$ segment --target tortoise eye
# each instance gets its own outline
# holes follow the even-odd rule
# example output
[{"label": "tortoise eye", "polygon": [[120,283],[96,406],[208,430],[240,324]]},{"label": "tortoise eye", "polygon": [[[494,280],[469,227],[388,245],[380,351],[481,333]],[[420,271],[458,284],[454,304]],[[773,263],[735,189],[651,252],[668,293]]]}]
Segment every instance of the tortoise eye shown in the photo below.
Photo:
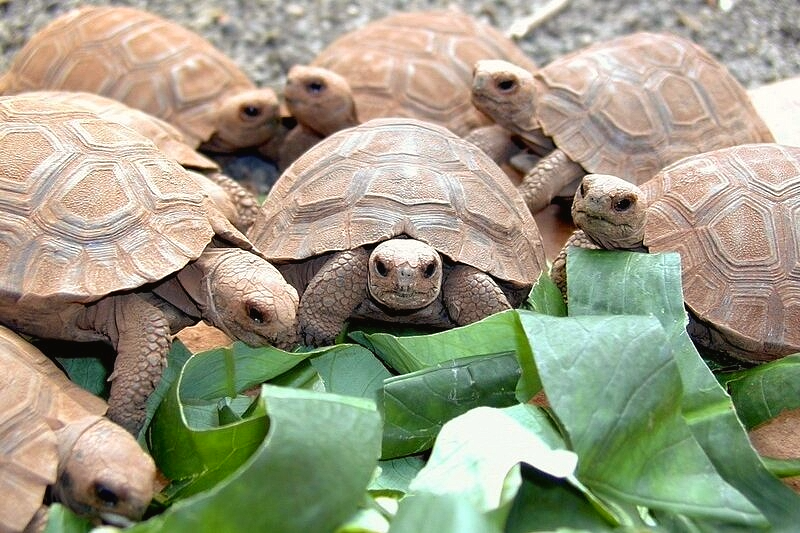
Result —
[{"label": "tortoise eye", "polygon": [[623,197],[614,202],[613,209],[618,212],[622,212],[627,210],[631,208],[634,204],[634,200],[629,197]]},{"label": "tortoise eye", "polygon": [[95,486],[95,493],[98,498],[105,504],[110,507],[116,506],[119,501],[119,497],[115,492],[104,485],[98,482]]},{"label": "tortoise eye", "polygon": [[246,105],[241,108],[241,114],[246,117],[252,118],[256,118],[261,115],[261,108],[257,106],[250,105]]},{"label": "tortoise eye", "polygon": [[265,322],[265,318],[263,313],[258,309],[254,307],[248,307],[247,310],[248,316],[253,322],[257,324],[261,324]]},{"label": "tortoise eye", "polygon": [[326,85],[319,81],[315,81],[307,84],[308,91],[313,94],[318,94],[322,92],[326,89]]},{"label": "tortoise eye", "polygon": [[435,263],[429,263],[425,269],[422,275],[426,278],[431,278],[434,274],[436,271],[436,267]]},{"label": "tortoise eye", "polygon": [[388,268],[382,261],[378,260],[375,263],[375,269],[378,274],[382,277],[386,277],[388,274]]},{"label": "tortoise eye", "polygon": [[516,88],[516,81],[513,79],[504,79],[498,81],[496,85],[499,90],[503,92],[510,92]]}]

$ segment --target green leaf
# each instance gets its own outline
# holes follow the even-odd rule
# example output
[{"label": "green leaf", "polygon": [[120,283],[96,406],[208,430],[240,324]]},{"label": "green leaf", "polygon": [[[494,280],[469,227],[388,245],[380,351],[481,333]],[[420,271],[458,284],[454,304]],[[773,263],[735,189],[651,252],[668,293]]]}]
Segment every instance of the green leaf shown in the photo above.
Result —
[{"label": "green leaf", "polygon": [[[411,493],[426,492],[445,494],[458,494],[476,508],[485,512],[495,510],[509,501],[508,495],[515,493],[519,483],[517,464],[526,463],[554,477],[565,478],[574,473],[578,459],[576,454],[565,449],[562,442],[560,448],[552,448],[530,427],[523,423],[524,419],[510,414],[515,408],[501,409],[489,407],[478,407],[447,422],[442,429],[426,465],[410,484]],[[534,406],[519,405],[516,409],[537,410]]]},{"label": "green leaf", "polygon": [[608,520],[592,503],[586,494],[568,480],[553,478],[531,468],[524,468],[523,473],[523,481],[509,513],[504,533],[522,533],[558,531],[581,532],[592,533],[629,531],[633,533],[643,533],[657,529],[644,523],[633,506],[629,506],[623,509],[615,508],[614,518],[621,518],[625,520],[623,525],[617,520]]},{"label": "green leaf", "polygon": [[502,533],[502,528],[488,518],[484,513],[472,506],[468,500],[462,498],[457,494],[423,493],[408,496],[402,502],[396,516],[392,521],[389,533],[417,533],[424,532],[447,533]]},{"label": "green leaf", "polygon": [[555,316],[567,316],[567,309],[559,288],[545,272],[542,272],[537,282],[533,287],[527,299],[525,308],[540,313]]},{"label": "green leaf", "polygon": [[518,349],[527,350],[528,348],[513,310],[508,310],[488,317],[475,323],[433,334],[399,337],[383,333],[362,334],[352,333],[354,339],[372,351],[398,373],[404,374],[432,367],[438,364],[462,357],[513,352]]},{"label": "green leaf", "polygon": [[376,467],[380,446],[381,420],[373,402],[362,399],[312,391],[263,385],[261,393],[269,419],[269,434],[248,460],[237,470],[212,488],[176,503],[159,515],[128,529],[131,533],[168,532],[173,533],[217,533],[221,531],[279,531],[283,533],[306,533],[310,531],[332,531],[355,513],[363,499],[367,486]]},{"label": "green leaf", "polygon": [[368,508],[359,509],[353,517],[336,529],[334,533],[387,533],[390,526],[389,521],[385,515],[375,507],[366,507]]},{"label": "green leaf", "polygon": [[[449,421],[443,426],[427,463],[410,484],[409,493],[401,502],[390,531],[410,531],[416,526],[425,531],[459,531],[459,527],[466,531],[500,531],[520,483],[519,464],[526,463],[558,477],[566,477],[574,472],[577,460],[576,454],[564,449],[548,420],[535,406],[517,405],[506,409],[478,407]],[[551,439],[560,443],[560,448],[552,448],[548,443]],[[453,522],[444,523],[441,516],[453,516]],[[435,525],[421,526],[426,520]],[[546,435],[545,439],[539,436],[540,431]]]},{"label": "green leaf", "polygon": [[[694,435],[720,474],[758,507],[776,531],[793,531],[800,520],[799,497],[767,471],[750,444],[746,433],[735,413],[730,399],[699,356],[685,331],[686,319],[680,287],[680,259],[678,254],[641,254],[622,252],[576,250],[570,250],[568,261],[569,315],[626,314],[654,314],[671,334],[670,340],[683,384],[683,413]],[[749,531],[747,527],[735,528],[729,524],[706,525],[706,530]],[[627,275],[633,278],[629,286]]]},{"label": "green leaf", "polygon": [[765,457],[761,457],[768,470],[778,477],[782,478],[795,477],[800,476],[800,459],[780,459]]},{"label": "green leaf", "polygon": [[311,359],[311,364],[319,374],[327,391],[339,394],[374,399],[383,386],[383,380],[392,375],[373,353],[361,346],[355,345],[338,345],[343,347],[337,350],[330,350],[319,356]]},{"label": "green leaf", "polygon": [[474,409],[446,423],[442,430],[428,462],[411,483],[410,494],[402,500],[389,532],[435,531],[452,532],[500,532],[513,496],[519,483],[518,463],[528,461],[560,474],[572,472],[575,464],[574,454],[564,450],[553,450],[536,434],[542,429],[549,439],[559,440],[546,419],[532,414],[539,411],[533,406],[518,406],[504,409],[484,407]]},{"label": "green leaf", "polygon": [[719,378],[728,388],[740,418],[747,428],[751,429],[779,415],[782,411],[800,408],[800,354],[795,354],[750,369],[721,376]]},{"label": "green leaf", "polygon": [[612,501],[618,498],[631,503],[678,513],[748,524],[760,524],[764,519],[752,504],[719,476],[682,417],[682,388],[680,374],[669,345],[667,333],[656,318],[633,316],[591,316],[556,318],[519,311],[522,323],[530,338],[540,376],[553,411],[567,432],[572,448],[580,457],[579,479],[597,493]]},{"label": "green leaf", "polygon": [[92,393],[105,398],[108,398],[109,386],[107,379],[110,373],[108,365],[103,359],[95,357],[56,357],[55,359],[67,374],[70,380]]},{"label": "green leaf", "polygon": [[444,423],[453,418],[479,406],[505,407],[517,403],[515,389],[521,372],[515,353],[495,355],[464,357],[439,364],[435,367],[387,379],[383,388],[382,405],[385,419],[382,455],[384,459],[419,453],[430,448]]},{"label": "green leaf", "polygon": [[87,533],[92,530],[92,524],[88,518],[79,516],[62,504],[54,503],[49,506],[47,513],[47,522],[43,533]]},{"label": "green leaf", "polygon": [[164,370],[160,380],[155,389],[148,398],[146,404],[146,416],[145,421],[138,435],[138,440],[141,445],[149,449],[148,436],[149,427],[155,414],[163,400],[172,386],[178,378],[186,362],[193,355],[178,338],[173,340],[170,351],[167,356],[167,366]]},{"label": "green leaf", "polygon": [[379,461],[379,471],[378,475],[371,483],[369,489],[372,491],[384,493],[398,493],[405,494],[411,482],[425,465],[425,461],[421,458],[417,456],[409,456],[395,459]]},{"label": "green leaf", "polygon": [[[311,356],[322,353],[325,349],[303,353],[290,353],[270,347],[252,348],[240,342],[235,342],[230,346],[198,354],[188,359],[157,409],[148,433],[149,448],[159,467],[165,475],[176,483],[174,489],[169,491],[170,497],[184,497],[212,487],[240,466],[255,450],[263,440],[268,428],[264,421],[265,411],[256,409],[256,415],[224,425],[220,424],[231,420],[225,412],[221,423],[218,402],[226,398],[233,402],[250,401],[239,394],[283,374]],[[326,349],[337,350],[341,348],[333,347]]]}]

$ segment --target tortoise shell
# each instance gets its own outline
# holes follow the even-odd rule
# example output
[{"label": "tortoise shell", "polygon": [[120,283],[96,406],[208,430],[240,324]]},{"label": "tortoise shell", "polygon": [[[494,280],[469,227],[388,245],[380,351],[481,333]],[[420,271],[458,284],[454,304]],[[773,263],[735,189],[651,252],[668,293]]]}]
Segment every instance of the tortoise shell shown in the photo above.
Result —
[{"label": "tortoise shell", "polygon": [[159,149],[186,168],[200,172],[191,174],[200,186],[218,207],[235,226],[243,231],[250,226],[255,218],[258,208],[258,199],[237,181],[222,173],[217,163],[201,154],[189,144],[181,132],[170,124],[154,116],[115,100],[100,95],[78,91],[33,91],[24,94],[25,97],[40,98],[79,107],[95,113],[101,117],[127,126],[153,141]]},{"label": "tortoise shell", "polygon": [[181,132],[169,123],[141,110],[131,107],[124,103],[101,95],[80,91],[33,91],[25,93],[25,96],[36,97],[83,108],[111,121],[122,124],[136,131],[145,137],[153,141],[159,149],[185,167],[207,172],[220,171],[219,166],[212,160],[201,154],[192,147]]},{"label": "tortoise shell", "polygon": [[[95,435],[93,444],[99,447],[95,452],[106,455],[105,471],[93,471],[88,474],[99,479],[121,475],[130,482],[129,493],[123,497],[133,503],[145,504],[150,500],[155,470],[153,463],[132,437],[119,427],[110,428],[110,422],[103,420],[99,423],[107,426],[93,427],[107,411],[106,402],[70,381],[45,355],[11,330],[0,325],[0,388],[3,404],[0,414],[0,454],[3,458],[0,492],[14,497],[0,500],[0,528],[4,531],[23,531],[43,504],[46,488],[56,483],[59,470],[79,435],[88,430]],[[75,453],[89,452],[84,441]],[[132,510],[140,517],[144,507]],[[90,509],[75,509],[85,513]],[[90,459],[87,464],[96,465]]]},{"label": "tortoise shell", "polygon": [[96,300],[112,292],[135,288],[165,278],[199,256],[214,234],[208,215],[208,201],[188,174],[177,162],[166,156],[150,141],[130,129],[73,106],[21,95],[0,97],[0,153],[6,154],[0,173],[0,293],[3,299],[38,298],[85,303]]},{"label": "tortoise shell", "polygon": [[414,119],[388,118],[378,119],[339,132],[323,140],[289,166],[274,186],[248,236],[267,258],[279,262],[299,261],[333,251],[351,249],[403,235],[428,243],[453,261],[468,264],[502,280],[531,286],[545,266],[545,257],[537,226],[521,197],[500,168],[478,148],[440,126]]},{"label": "tortoise shell", "polygon": [[[220,107],[230,98],[256,90],[256,86],[234,62],[197,33],[146,11],[120,6],[85,6],[62,15],[34,34],[14,59],[9,69],[0,81],[0,93],[6,95],[35,90],[63,90],[92,92],[113,98],[167,121],[179,128],[193,147],[208,142],[212,143],[211,149],[227,151],[232,147],[213,146],[213,135],[217,133]],[[269,88],[260,94],[275,108],[258,110],[263,116],[257,120],[254,110],[242,109],[242,113],[253,114],[253,128],[248,146],[257,146],[267,141],[273,134],[272,127],[278,113],[277,98]]]},{"label": "tortoise shell", "polygon": [[640,32],[590,46],[553,61],[536,72],[537,92],[536,102],[537,116],[544,132],[553,138],[556,145],[588,172],[615,175],[637,184],[644,182],[668,164],[683,157],[724,147],[747,143],[773,142],[773,136],[753,107],[745,90],[726,68],[695,43],[675,35]]},{"label": "tortoise shell", "polygon": [[0,454],[3,458],[3,473],[0,477],[0,492],[15,497],[0,500],[0,525],[4,530],[23,531],[43,502],[46,487],[56,481],[58,461],[58,445],[54,428],[86,416],[102,416],[106,410],[105,402],[74,384],[44,355],[9,329],[0,325],[0,359],[3,371],[0,375],[0,389],[6,400],[0,414]]},{"label": "tortoise shell", "polygon": [[[652,252],[678,251],[681,255],[684,295],[687,306],[702,323],[713,325],[738,357],[753,361],[763,361],[800,351],[800,148],[771,144],[750,144],[718,150],[686,158],[668,167],[642,186],[648,206],[644,245]],[[720,339],[712,337],[705,342],[719,349]]]},{"label": "tortoise shell", "polygon": [[490,124],[490,120],[473,106],[470,98],[473,66],[478,59],[505,59],[533,71],[535,66],[510,39],[494,28],[482,23],[459,9],[398,13],[372,22],[338,38],[323,50],[310,64],[332,70],[347,80],[353,92],[359,119],[363,122],[374,118],[392,116],[418,118],[445,126],[458,135],[464,136],[475,128]]}]

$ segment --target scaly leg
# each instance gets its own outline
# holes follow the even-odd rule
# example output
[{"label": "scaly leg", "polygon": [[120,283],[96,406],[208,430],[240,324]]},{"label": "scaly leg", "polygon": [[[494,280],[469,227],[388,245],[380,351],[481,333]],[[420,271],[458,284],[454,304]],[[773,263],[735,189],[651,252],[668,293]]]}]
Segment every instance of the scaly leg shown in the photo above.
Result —
[{"label": "scaly leg", "polygon": [[525,176],[519,188],[531,212],[535,214],[545,208],[562,189],[571,183],[581,178],[586,172],[581,166],[574,162],[560,149],[555,149],[536,164]]},{"label": "scaly leg", "polygon": [[452,320],[458,325],[465,325],[482,319],[492,314],[512,308],[502,290],[491,276],[471,266],[459,264],[453,267],[443,284],[443,296],[445,305]]},{"label": "scaly leg", "polygon": [[331,257],[312,278],[301,297],[298,314],[300,331],[305,344],[312,346],[331,344],[357,306],[368,297],[367,288],[369,254],[362,248],[334,253]]},{"label": "scaly leg", "polygon": [[566,271],[567,253],[568,247],[573,246],[588,249],[598,249],[602,248],[588,238],[582,230],[576,230],[569,238],[553,261],[550,272],[550,279],[554,282],[561,292],[563,299],[567,301],[567,275]]},{"label": "scaly leg", "polygon": [[137,435],[145,419],[145,403],[160,379],[167,362],[167,354],[171,345],[170,324],[163,312],[136,294],[132,293],[106,298],[91,308],[91,326],[108,336],[117,353],[112,374],[107,416],[133,434]]}]

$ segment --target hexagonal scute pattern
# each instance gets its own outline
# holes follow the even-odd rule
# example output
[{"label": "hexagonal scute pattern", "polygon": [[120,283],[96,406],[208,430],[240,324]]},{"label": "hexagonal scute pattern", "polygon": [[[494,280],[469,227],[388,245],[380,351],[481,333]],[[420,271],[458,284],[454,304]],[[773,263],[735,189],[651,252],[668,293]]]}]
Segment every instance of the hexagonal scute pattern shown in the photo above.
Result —
[{"label": "hexagonal scute pattern", "polygon": [[0,97],[0,153],[6,154],[6,160],[0,168],[0,291],[4,298],[53,298],[63,301],[92,301],[112,292],[134,288],[166,277],[200,254],[214,234],[206,213],[206,200],[185,170],[158,150],[152,142],[127,128],[79,108],[42,100],[36,95]]},{"label": "hexagonal scute pattern", "polygon": [[6,95],[35,90],[85,91],[110,97],[147,112],[177,126],[195,142],[208,139],[218,104],[226,95],[256,88],[235,63],[198,34],[148,12],[119,6],[85,6],[57,18],[34,35],[20,51],[0,83],[0,92]]},{"label": "hexagonal scute pattern", "polygon": [[751,104],[745,90],[723,65],[696,44],[675,35],[640,32],[587,47],[552,62],[538,71],[537,114],[543,129],[568,156],[590,173],[613,174],[638,184],[649,179],[665,166],[683,157],[738,144],[773,141],[772,135]]},{"label": "hexagonal scute pattern", "polygon": [[512,41],[495,29],[458,10],[450,9],[395,14],[368,24],[336,39],[313,60],[313,65],[330,69],[343,76],[349,82],[354,94],[359,120],[364,121],[380,117],[396,116],[423,119],[447,127],[458,135],[464,135],[476,128],[490,123],[489,119],[474,108],[471,102],[471,82],[474,63],[480,59],[505,59],[532,71],[536,67]]},{"label": "hexagonal scute pattern", "polygon": [[264,204],[261,215],[248,233],[252,242],[270,258],[277,260],[300,260],[331,251],[351,249],[403,235],[426,242],[454,261],[469,264],[501,280],[531,284],[545,267],[544,251],[536,225],[523,201],[503,172],[479,149],[440,126],[412,119],[376,119],[328,137],[299,158],[278,180]]},{"label": "hexagonal scute pattern", "polygon": [[649,204],[645,243],[651,252],[678,251],[681,256],[685,300],[688,307],[701,322],[709,324],[721,334],[734,352],[749,360],[765,360],[800,351],[800,148],[769,144],[751,144],[713,151],[684,159],[668,167],[642,186]]}]

